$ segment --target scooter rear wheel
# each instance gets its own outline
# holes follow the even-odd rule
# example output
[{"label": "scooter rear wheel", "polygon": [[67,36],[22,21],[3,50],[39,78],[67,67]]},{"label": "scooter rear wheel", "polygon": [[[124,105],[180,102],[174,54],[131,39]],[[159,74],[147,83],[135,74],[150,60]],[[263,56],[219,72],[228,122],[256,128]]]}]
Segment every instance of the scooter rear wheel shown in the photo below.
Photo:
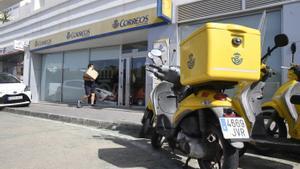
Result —
[{"label": "scooter rear wheel", "polygon": [[[278,112],[276,110],[272,109],[266,109],[258,116],[261,116],[263,119],[264,125],[266,132],[266,137],[274,139],[287,138],[287,130],[286,125],[284,121],[281,117],[278,116]],[[272,149],[264,146],[256,146],[254,147],[257,152],[264,155],[270,154],[272,151]]]},{"label": "scooter rear wheel", "polygon": [[201,169],[237,169],[239,164],[239,155],[238,150],[230,145],[227,140],[225,140],[221,131],[222,130],[217,127],[213,126],[209,126],[209,135],[213,136],[215,139],[216,144],[217,148],[216,154],[210,159],[198,159],[198,163]]}]

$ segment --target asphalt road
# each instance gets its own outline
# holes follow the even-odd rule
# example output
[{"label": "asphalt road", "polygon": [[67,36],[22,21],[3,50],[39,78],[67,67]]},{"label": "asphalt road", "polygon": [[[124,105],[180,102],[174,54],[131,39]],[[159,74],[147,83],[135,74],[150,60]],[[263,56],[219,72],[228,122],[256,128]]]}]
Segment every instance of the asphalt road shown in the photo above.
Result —
[{"label": "asphalt road", "polygon": [[[140,139],[115,131],[96,129],[53,121],[0,112],[0,169],[114,169],[118,168],[137,169],[181,169],[184,162],[185,158],[171,153],[167,150],[157,151],[152,150],[148,140]],[[273,157],[265,157],[247,153],[240,161],[240,168],[245,169],[300,169],[300,165],[298,157],[290,154],[278,154]],[[197,168],[197,161],[191,161],[191,168]]]}]

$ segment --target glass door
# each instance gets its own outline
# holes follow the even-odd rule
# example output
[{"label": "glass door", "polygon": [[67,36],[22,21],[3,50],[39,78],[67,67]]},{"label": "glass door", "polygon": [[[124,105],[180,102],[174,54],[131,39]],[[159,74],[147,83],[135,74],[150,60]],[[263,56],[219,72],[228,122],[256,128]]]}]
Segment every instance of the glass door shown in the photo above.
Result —
[{"label": "glass door", "polygon": [[130,87],[129,92],[130,97],[129,104],[133,106],[145,106],[145,76],[146,74],[145,69],[145,65],[146,57],[138,57],[134,58],[131,58],[130,71]]},{"label": "glass door", "polygon": [[132,50],[132,53],[127,53],[122,55],[120,63],[121,67],[120,70],[120,87],[119,89],[121,97],[119,97],[120,102],[119,103],[120,105],[129,106],[145,106],[145,85],[146,77],[145,66],[146,56],[147,52],[138,52],[138,50]]},{"label": "glass door", "polygon": [[97,100],[97,104],[100,105],[117,105],[118,101],[119,72],[119,68],[120,46],[110,46],[112,47],[107,47],[97,48],[91,49],[90,53],[91,53],[90,63],[94,64],[95,69],[98,71],[99,75],[97,79],[96,80]]}]

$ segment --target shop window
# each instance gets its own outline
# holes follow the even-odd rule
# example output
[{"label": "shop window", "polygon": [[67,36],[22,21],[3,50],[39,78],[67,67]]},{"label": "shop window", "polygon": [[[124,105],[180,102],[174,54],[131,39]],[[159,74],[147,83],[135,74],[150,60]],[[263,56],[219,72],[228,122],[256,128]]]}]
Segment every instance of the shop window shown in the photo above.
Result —
[{"label": "shop window", "polygon": [[61,102],[61,96],[62,88],[61,90],[62,78],[62,70],[63,54],[61,53],[56,53],[54,54],[48,54],[43,56],[42,62],[42,68],[41,89],[41,100],[44,101],[57,102]]},{"label": "shop window", "polygon": [[84,84],[83,81],[79,80],[81,81],[75,80],[71,80],[65,83],[66,87],[67,86],[78,88],[84,88]]},{"label": "shop window", "polygon": [[115,47],[111,47],[97,48],[91,49],[91,52],[90,63],[94,64],[95,69],[98,71],[99,75],[97,79],[96,78],[97,91],[99,92],[97,96],[98,96],[98,104],[102,102],[106,104],[111,104],[116,105],[118,101],[118,96],[119,74],[119,62],[120,50],[120,46],[113,46]]},{"label": "shop window", "polygon": [[18,79],[23,80],[23,66],[24,54],[22,53],[20,54],[15,54],[4,56],[3,55],[0,59],[0,62],[2,62],[2,72],[6,72],[12,74],[18,78]]},{"label": "shop window", "polygon": [[82,78],[84,73],[87,68],[89,61],[88,62],[89,56],[89,51],[90,50],[86,49],[84,50],[80,50],[65,52],[64,54],[63,75],[63,80],[62,101],[64,102],[71,103],[75,103],[81,96],[85,95],[83,85],[83,78]]},{"label": "shop window", "polygon": [[142,58],[132,58],[131,62],[130,73],[131,74],[130,77],[130,105],[140,106],[144,106],[145,104],[145,74],[146,76],[145,68],[145,64],[146,58],[144,57],[140,57]]},{"label": "shop window", "polygon": [[122,46],[122,52],[123,54],[127,53],[131,53],[133,49],[138,50],[138,52],[145,51],[149,50],[148,49],[147,42],[140,42],[136,43],[126,44]]}]

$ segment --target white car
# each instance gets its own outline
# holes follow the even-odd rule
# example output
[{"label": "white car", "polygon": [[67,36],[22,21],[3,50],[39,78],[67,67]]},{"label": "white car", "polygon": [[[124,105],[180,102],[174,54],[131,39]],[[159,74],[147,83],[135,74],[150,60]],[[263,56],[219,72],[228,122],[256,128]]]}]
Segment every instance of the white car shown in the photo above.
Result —
[{"label": "white car", "polygon": [[29,106],[31,102],[31,96],[32,98],[31,92],[28,86],[27,86],[16,78],[16,77],[10,74],[6,73],[0,73],[0,107],[13,106]]}]

